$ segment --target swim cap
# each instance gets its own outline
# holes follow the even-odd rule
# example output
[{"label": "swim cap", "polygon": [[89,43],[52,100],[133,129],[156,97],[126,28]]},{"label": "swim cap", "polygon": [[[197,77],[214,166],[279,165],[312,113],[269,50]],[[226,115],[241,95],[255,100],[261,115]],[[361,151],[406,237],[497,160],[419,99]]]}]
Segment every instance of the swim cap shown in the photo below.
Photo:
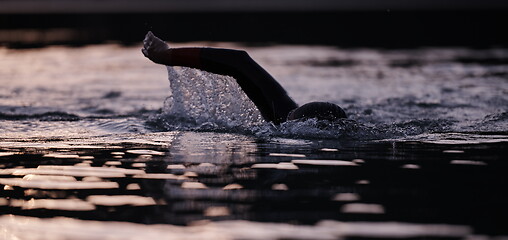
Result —
[{"label": "swim cap", "polygon": [[319,120],[327,120],[331,121],[343,118],[347,118],[346,114],[342,108],[335,104],[327,102],[312,102],[303,105],[291,111],[288,115],[287,120],[303,119],[316,118]]}]

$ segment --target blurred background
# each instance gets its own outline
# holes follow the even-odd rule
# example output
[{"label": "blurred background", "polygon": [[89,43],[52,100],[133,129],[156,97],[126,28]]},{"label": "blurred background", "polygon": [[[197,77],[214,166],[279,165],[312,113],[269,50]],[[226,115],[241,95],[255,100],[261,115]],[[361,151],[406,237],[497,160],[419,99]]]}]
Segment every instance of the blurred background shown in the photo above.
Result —
[{"label": "blurred background", "polygon": [[126,44],[139,43],[149,29],[165,39],[174,42],[201,41],[230,41],[257,44],[285,43],[294,44],[321,44],[341,46],[368,47],[468,46],[473,47],[491,47],[506,46],[508,42],[508,0],[484,0],[480,1],[464,0],[271,0],[146,0],[142,1],[130,0],[0,0],[0,45],[11,47],[34,47],[54,44],[81,45],[85,44],[111,42]]}]

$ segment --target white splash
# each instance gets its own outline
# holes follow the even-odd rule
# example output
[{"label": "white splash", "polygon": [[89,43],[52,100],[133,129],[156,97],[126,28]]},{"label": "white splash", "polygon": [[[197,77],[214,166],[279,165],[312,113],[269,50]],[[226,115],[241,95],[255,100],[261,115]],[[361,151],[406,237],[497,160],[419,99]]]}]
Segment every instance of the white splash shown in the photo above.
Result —
[{"label": "white splash", "polygon": [[[171,93],[170,97],[166,100],[162,115],[169,121],[171,119],[180,121],[177,124],[189,124],[204,130],[225,128],[228,129],[247,129],[264,124],[266,124],[254,104],[245,94],[241,89],[234,78],[183,67],[168,67],[168,78],[170,82]],[[175,121],[168,124],[175,124]]]}]

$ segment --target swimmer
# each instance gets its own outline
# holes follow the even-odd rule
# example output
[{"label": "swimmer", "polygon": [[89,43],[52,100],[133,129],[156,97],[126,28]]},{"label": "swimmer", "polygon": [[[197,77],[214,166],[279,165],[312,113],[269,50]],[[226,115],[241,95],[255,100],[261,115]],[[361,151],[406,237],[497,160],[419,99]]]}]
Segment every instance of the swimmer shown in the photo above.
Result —
[{"label": "swimmer", "polygon": [[217,74],[230,76],[234,78],[241,88],[257,107],[266,121],[271,122],[277,125],[285,121],[315,118],[319,120],[326,120],[333,121],[339,119],[348,118],[342,108],[335,104],[326,102],[313,102],[298,106],[287,94],[281,85],[265,70],[252,59],[246,52],[241,50],[210,48],[170,48],[167,43],[155,36],[152,32],[148,32],[143,42],[144,46],[141,53],[155,63],[170,66],[180,66],[198,69]]}]

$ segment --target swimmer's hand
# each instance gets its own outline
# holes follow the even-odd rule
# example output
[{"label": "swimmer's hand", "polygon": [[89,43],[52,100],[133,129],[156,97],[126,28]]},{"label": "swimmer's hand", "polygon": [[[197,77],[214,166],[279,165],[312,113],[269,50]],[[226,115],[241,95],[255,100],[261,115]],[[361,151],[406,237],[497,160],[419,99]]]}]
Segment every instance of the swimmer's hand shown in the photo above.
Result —
[{"label": "swimmer's hand", "polygon": [[145,57],[149,58],[152,61],[159,64],[163,64],[167,61],[164,59],[168,58],[167,50],[169,49],[169,45],[162,40],[157,37],[150,31],[146,34],[144,41],[143,42],[144,46],[141,50]]}]

